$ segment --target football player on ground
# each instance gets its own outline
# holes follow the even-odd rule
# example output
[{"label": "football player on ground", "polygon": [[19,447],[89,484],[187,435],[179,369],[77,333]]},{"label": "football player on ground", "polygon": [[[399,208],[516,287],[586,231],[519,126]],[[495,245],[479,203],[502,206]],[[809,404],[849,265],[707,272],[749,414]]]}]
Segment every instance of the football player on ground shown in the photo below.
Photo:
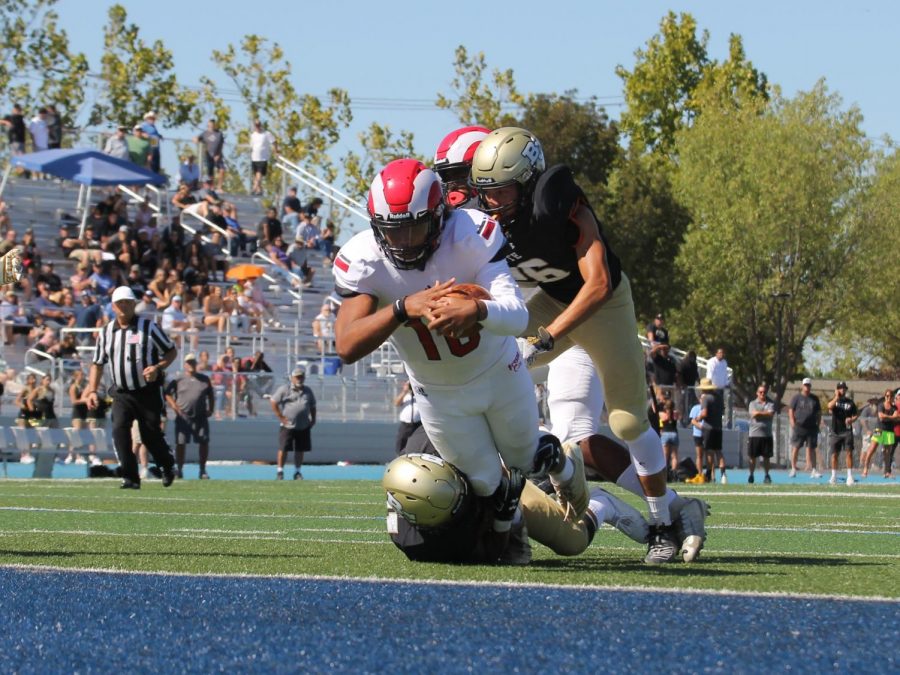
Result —
[{"label": "football player on ground", "polygon": [[[590,478],[594,473],[646,500],[634,463],[625,448],[599,433],[599,419],[604,406],[603,388],[590,356],[578,345],[565,351],[550,363],[547,384],[551,431],[564,444],[577,443],[583,452],[586,472]],[[705,520],[709,512],[709,504],[699,499],[682,497],[667,486],[668,507],[680,547],[680,552],[685,562],[691,562],[697,558],[706,540]]]},{"label": "football player on ground", "polygon": [[529,367],[545,363],[575,343],[586,349],[598,371],[606,392],[610,427],[615,435],[625,441],[634,460],[640,484],[647,498],[651,526],[646,563],[658,564],[674,560],[678,548],[669,510],[665,461],[659,436],[650,427],[646,414],[644,356],[634,328],[636,324],[630,284],[599,226],[597,218],[568,168],[560,164],[547,170],[540,141],[527,130],[507,126],[493,131],[479,145],[472,159],[471,182],[478,194],[480,208],[498,219],[511,247],[506,258],[518,283],[539,287],[529,300],[528,343],[523,357]]},{"label": "football player on ground", "polygon": [[[581,454],[574,448],[563,449],[555,437],[539,434],[532,384],[513,337],[527,326],[527,309],[503,256],[506,244],[497,222],[479,212],[459,208],[445,213],[440,181],[430,169],[414,159],[393,160],[373,180],[367,201],[372,229],[354,236],[336,257],[333,267],[338,292],[344,299],[335,324],[336,351],[346,364],[359,360],[391,339],[403,361],[418,402],[424,428],[440,454],[465,474],[475,495],[489,498],[501,487],[502,463],[529,476],[549,475],[568,514],[576,522],[585,512],[589,501]],[[476,284],[487,290],[492,300],[446,297],[456,282]],[[514,508],[497,515],[493,527],[498,532],[509,531]]]},{"label": "football player on ground", "polygon": [[[411,437],[410,444],[417,451],[399,457],[388,465],[382,482],[386,491],[388,508],[387,529],[392,540],[411,560],[428,562],[526,564],[531,561],[531,550],[527,540],[529,536],[562,556],[577,556],[588,547],[601,523],[608,523],[639,543],[646,542],[648,524],[637,510],[599,487],[591,491],[589,508],[580,520],[573,522],[559,504],[515,470],[504,472],[501,487],[492,498],[475,497],[466,476],[436,455],[422,427]],[[513,524],[511,539],[499,542],[491,533],[491,521],[495,513],[506,509],[509,495],[519,493],[519,510]]]}]

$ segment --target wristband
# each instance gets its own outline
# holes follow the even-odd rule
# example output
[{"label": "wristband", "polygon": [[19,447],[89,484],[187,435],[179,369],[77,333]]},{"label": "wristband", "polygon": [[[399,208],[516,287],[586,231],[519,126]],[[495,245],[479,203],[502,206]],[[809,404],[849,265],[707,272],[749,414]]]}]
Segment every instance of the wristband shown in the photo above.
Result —
[{"label": "wristband", "polygon": [[481,300],[476,299],[477,314],[477,318],[476,320],[480,322],[483,321],[487,318],[488,312],[486,304]]},{"label": "wristband", "polygon": [[394,318],[401,324],[406,323],[409,319],[405,306],[405,300],[407,296],[403,296],[395,301],[392,306]]}]

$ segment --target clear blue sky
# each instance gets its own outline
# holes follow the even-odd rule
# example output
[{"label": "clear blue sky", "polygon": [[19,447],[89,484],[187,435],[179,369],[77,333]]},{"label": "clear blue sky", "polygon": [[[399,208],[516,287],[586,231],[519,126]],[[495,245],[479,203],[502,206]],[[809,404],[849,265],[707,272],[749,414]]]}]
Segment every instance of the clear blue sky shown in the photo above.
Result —
[{"label": "clear blue sky", "polygon": [[[161,38],[173,52],[180,81],[193,85],[205,74],[232,88],[208,59],[212,49],[236,43],[247,33],[258,33],[282,44],[293,66],[298,90],[321,95],[333,86],[344,87],[359,104],[354,107],[355,121],[340,150],[355,146],[355,132],[374,120],[414,132],[418,151],[429,155],[442,136],[457,125],[452,114],[429,106],[438,91],[449,92],[454,48],[463,43],[471,52],[484,51],[490,67],[513,68],[521,92],[560,92],[573,88],[607,102],[610,117],[618,118],[623,87],[613,71],[617,64],[633,67],[635,50],[657,31],[660,19],[669,10],[690,12],[710,34],[711,57],[725,58],[729,33],[742,34],[749,59],[789,96],[824,77],[831,89],[862,109],[868,135],[900,137],[900,105],[897,82],[900,3],[886,2],[839,3],[832,0],[737,3],[710,0],[672,5],[658,2],[551,2],[530,0],[508,3],[458,1],[441,5],[423,0],[294,2],[274,0],[204,2],[125,0],[130,20],[140,24],[145,40]],[[87,54],[93,71],[98,69],[108,2],[61,0],[57,10],[75,48]],[[374,107],[363,99],[391,99]]]}]

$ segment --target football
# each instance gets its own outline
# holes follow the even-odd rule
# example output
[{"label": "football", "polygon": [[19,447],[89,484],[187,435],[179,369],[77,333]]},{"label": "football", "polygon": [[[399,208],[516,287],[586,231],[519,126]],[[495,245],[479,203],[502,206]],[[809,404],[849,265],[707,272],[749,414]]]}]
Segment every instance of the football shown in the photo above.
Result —
[{"label": "football", "polygon": [[[461,283],[453,286],[447,291],[446,296],[463,298],[477,300],[475,299],[488,300],[492,299],[491,294],[484,288],[476,284],[470,283]],[[480,332],[483,326],[479,323],[476,323],[464,333],[461,337],[470,339]]]}]

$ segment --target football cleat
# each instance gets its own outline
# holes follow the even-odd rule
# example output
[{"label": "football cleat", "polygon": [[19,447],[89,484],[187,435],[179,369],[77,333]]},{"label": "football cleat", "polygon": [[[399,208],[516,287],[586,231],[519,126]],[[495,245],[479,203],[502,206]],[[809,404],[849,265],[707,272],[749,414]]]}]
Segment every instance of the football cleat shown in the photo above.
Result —
[{"label": "football cleat", "polygon": [[706,518],[710,513],[710,507],[706,501],[695,498],[687,498],[683,497],[670,505],[670,514],[677,538],[681,542],[680,552],[685,563],[692,562],[697,559],[704,546],[706,538],[705,523]]},{"label": "football cleat", "polygon": [[795,468],[791,468],[788,475],[789,475],[790,478],[792,478],[796,477],[797,473],[797,472]]},{"label": "football cleat", "polygon": [[846,479],[846,485],[850,486],[854,485],[856,481],[852,475],[848,475]]},{"label": "football cleat", "polygon": [[576,523],[584,514],[588,507],[589,501],[588,487],[585,476],[583,455],[579,446],[574,443],[568,443],[563,446],[563,453],[572,463],[574,467],[574,474],[570,479],[558,484],[550,477],[559,502],[566,513],[566,519]]},{"label": "football cleat", "polygon": [[649,525],[648,550],[644,558],[645,563],[651,565],[659,565],[674,562],[677,554],[678,548],[674,525]]},{"label": "football cleat", "polygon": [[597,487],[590,492],[590,501],[599,503],[600,508],[589,505],[588,512],[594,515],[595,519],[599,519],[617,529],[631,539],[641,544],[648,543],[649,525],[640,512],[636,509],[622,500],[601,488]]},{"label": "football cleat", "polygon": [[834,475],[832,475],[829,479],[828,483],[830,484],[828,485],[836,485],[837,483],[837,477]]},{"label": "football cleat", "polygon": [[764,483],[767,484],[771,484],[772,482],[772,480],[769,474],[766,474],[764,478]]}]

